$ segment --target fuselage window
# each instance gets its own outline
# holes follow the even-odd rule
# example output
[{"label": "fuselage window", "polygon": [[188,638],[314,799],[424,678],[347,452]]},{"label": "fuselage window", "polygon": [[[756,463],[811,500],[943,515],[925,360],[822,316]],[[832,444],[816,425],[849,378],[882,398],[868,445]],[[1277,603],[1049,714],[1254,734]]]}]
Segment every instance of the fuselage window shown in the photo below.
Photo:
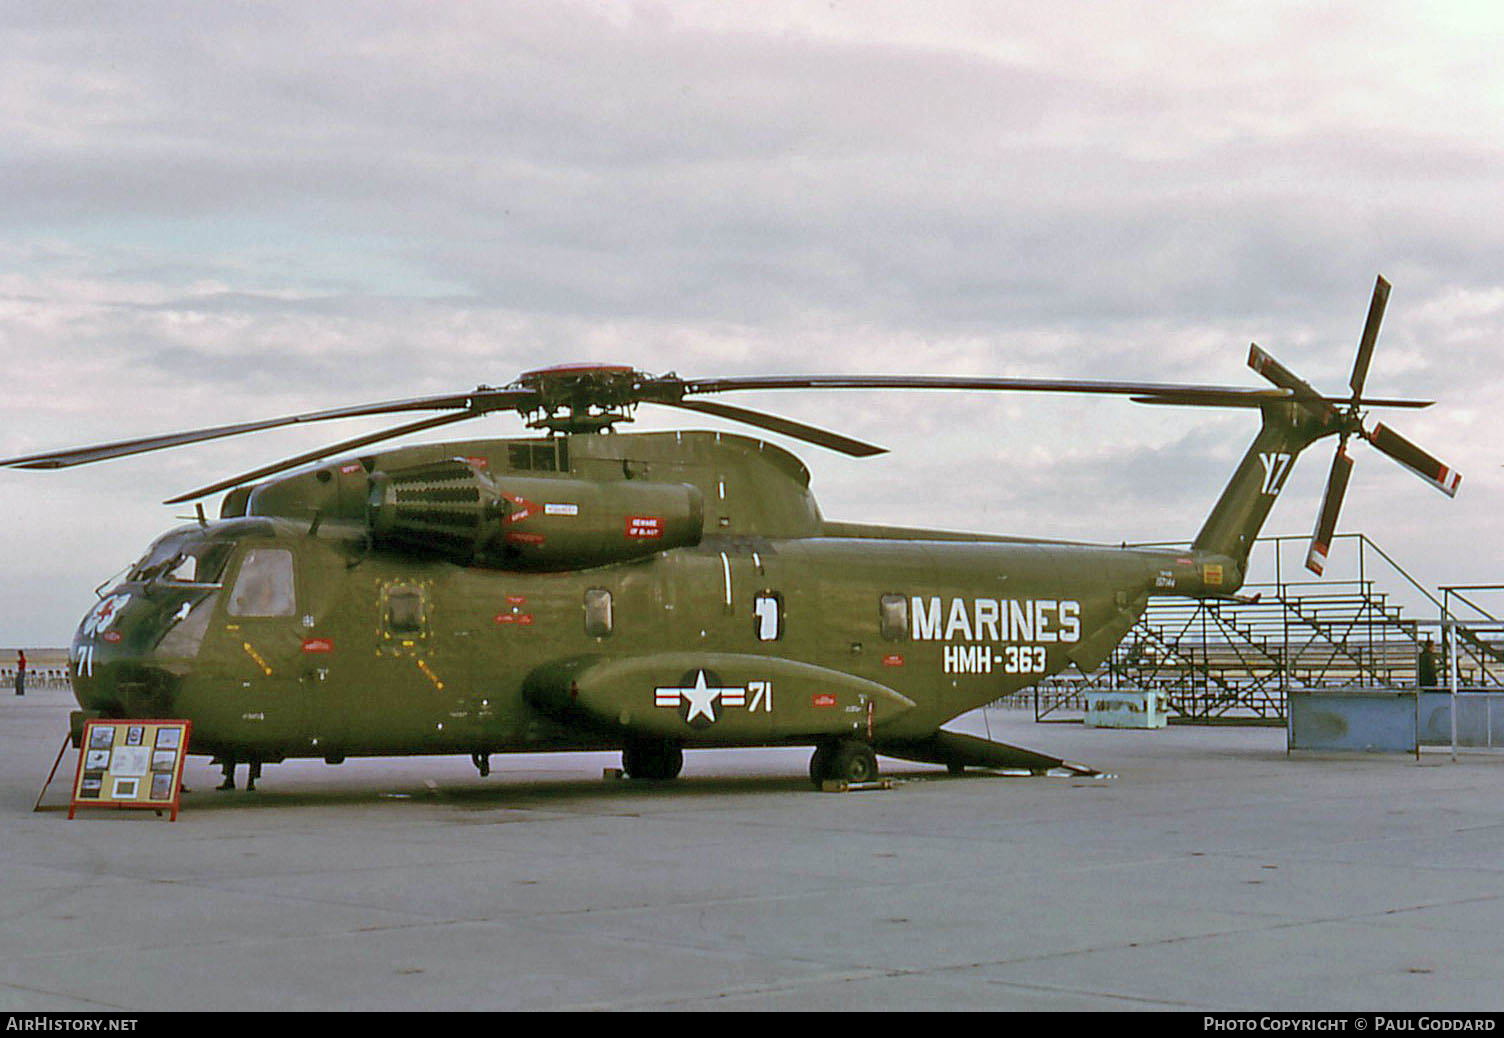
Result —
[{"label": "fuselage window", "polygon": [[228,607],[230,615],[246,617],[278,617],[295,615],[295,594],[293,557],[290,551],[283,549],[258,548],[247,551],[241,564]]},{"label": "fuselage window", "polygon": [[508,453],[509,466],[514,470],[531,471],[569,471],[567,441],[563,439],[556,439],[541,443],[531,442],[514,443],[509,446]]},{"label": "fuselage window", "polygon": [[887,640],[900,640],[906,638],[909,630],[908,611],[908,597],[897,594],[885,594],[880,597],[880,626],[881,636]]},{"label": "fuselage window", "polygon": [[584,624],[587,635],[594,637],[605,637],[611,635],[613,628],[613,619],[612,596],[609,590],[598,588],[591,588],[584,593]]},{"label": "fuselage window", "polygon": [[404,635],[422,634],[425,629],[425,619],[422,593],[418,590],[410,587],[391,588],[386,597],[385,614],[384,619],[387,630],[393,634]]},{"label": "fuselage window", "polygon": [[783,632],[783,614],[781,596],[776,592],[759,592],[755,597],[753,611],[754,627],[758,640],[766,642],[780,639]]}]

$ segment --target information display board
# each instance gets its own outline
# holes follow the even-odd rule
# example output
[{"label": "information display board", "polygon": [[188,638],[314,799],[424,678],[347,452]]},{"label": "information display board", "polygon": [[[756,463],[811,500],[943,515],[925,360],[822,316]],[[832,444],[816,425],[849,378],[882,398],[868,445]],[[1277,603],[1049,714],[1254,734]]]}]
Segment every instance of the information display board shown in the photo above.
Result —
[{"label": "information display board", "polygon": [[172,821],[177,819],[183,769],[186,758],[191,724],[188,720],[96,720],[86,720],[69,814],[71,820],[79,807],[147,808],[171,811]]}]

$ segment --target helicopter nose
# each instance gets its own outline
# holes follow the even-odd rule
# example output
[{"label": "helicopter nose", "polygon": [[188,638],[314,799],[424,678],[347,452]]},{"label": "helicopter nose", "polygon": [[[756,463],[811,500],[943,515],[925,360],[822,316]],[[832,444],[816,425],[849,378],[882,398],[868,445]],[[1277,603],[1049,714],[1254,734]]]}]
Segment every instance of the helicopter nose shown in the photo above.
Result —
[{"label": "helicopter nose", "polygon": [[156,646],[165,625],[171,622],[161,604],[140,591],[122,588],[101,599],[82,620],[69,650],[75,697],[83,709],[99,711],[107,716],[136,717],[171,717],[181,678],[165,667]]}]

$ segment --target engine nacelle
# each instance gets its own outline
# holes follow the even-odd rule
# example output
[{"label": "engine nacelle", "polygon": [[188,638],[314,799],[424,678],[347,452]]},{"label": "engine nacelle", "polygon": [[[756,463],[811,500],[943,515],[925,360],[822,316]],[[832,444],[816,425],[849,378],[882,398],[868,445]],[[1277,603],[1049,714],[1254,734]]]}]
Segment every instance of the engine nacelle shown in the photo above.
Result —
[{"label": "engine nacelle", "polygon": [[696,486],[630,480],[602,482],[565,478],[506,476],[499,482],[470,461],[457,459],[371,474],[367,516],[375,543],[382,547],[442,557],[461,564],[513,569],[550,570],[583,569],[646,556],[666,549],[697,545],[703,535],[704,498]]}]

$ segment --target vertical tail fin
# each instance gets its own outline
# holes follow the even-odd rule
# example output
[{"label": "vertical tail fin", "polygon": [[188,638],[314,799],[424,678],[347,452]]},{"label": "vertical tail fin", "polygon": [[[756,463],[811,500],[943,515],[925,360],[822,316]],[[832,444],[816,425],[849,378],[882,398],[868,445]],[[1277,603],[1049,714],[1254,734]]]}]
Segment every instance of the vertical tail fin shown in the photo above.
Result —
[{"label": "vertical tail fin", "polygon": [[1231,558],[1245,569],[1249,553],[1291,471],[1300,452],[1321,437],[1337,432],[1336,428],[1316,420],[1309,410],[1292,401],[1264,405],[1262,427],[1193,542],[1192,549]]}]

